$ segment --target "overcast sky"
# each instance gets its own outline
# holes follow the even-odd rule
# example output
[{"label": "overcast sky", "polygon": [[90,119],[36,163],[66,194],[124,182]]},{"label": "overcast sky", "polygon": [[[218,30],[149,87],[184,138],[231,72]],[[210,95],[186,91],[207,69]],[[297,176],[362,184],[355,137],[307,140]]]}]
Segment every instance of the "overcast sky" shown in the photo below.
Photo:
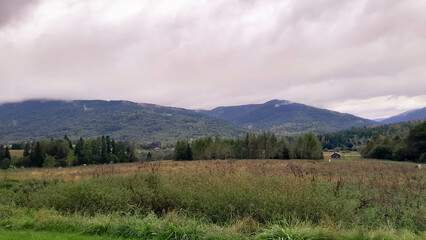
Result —
[{"label": "overcast sky", "polygon": [[426,106],[426,0],[320,0],[268,0],[163,1],[159,0],[146,1],[62,0],[0,0],[0,103],[37,98],[126,100],[197,109],[228,105],[259,103],[274,99],[283,99],[371,118],[387,117],[405,111]]}]

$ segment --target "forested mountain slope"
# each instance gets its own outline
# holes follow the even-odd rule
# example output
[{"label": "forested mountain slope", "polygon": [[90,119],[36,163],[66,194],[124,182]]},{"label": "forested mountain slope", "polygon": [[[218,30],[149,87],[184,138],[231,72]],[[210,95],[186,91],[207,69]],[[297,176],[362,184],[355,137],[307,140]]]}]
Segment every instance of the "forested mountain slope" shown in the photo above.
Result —
[{"label": "forested mountain slope", "polygon": [[202,111],[205,115],[216,117],[250,129],[256,130],[271,131],[277,134],[284,135],[297,135],[304,132],[324,133],[329,132],[346,129],[353,127],[359,127],[373,125],[378,123],[374,121],[358,117],[353,115],[341,113],[324,109],[317,108],[284,100],[272,100],[262,104],[256,104],[225,107],[219,107],[209,111]]},{"label": "forested mountain slope", "polygon": [[234,137],[242,134],[245,130],[233,124],[186,109],[166,107],[150,104],[142,104],[126,101],[103,101],[97,100],[83,101],[32,100],[18,103],[11,103],[0,105],[0,142],[4,143],[39,139],[44,138],[61,138],[66,134],[72,139],[83,137],[88,138],[103,135],[108,135],[112,138],[119,140],[132,141],[165,141],[183,138],[189,138],[208,135]]},{"label": "forested mountain slope", "polygon": [[405,112],[380,121],[380,123],[387,124],[403,122],[406,122],[414,120],[421,120],[426,119],[426,106],[425,108],[417,109]]}]

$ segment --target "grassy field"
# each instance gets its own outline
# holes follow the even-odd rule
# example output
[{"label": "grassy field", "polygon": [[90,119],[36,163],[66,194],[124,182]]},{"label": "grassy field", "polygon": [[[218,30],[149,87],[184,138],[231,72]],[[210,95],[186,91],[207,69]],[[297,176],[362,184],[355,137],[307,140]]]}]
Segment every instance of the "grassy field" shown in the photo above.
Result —
[{"label": "grassy field", "polygon": [[9,150],[12,157],[17,156],[15,157],[19,157],[18,158],[23,156],[23,154],[24,150]]},{"label": "grassy field", "polygon": [[41,232],[31,231],[0,231],[0,239],[9,240],[44,240],[48,239],[53,240],[105,240],[120,239],[124,238],[113,238],[105,236],[86,236],[77,234],[63,233],[51,232],[47,232],[39,231]]},{"label": "grassy field", "polygon": [[11,169],[0,172],[0,229],[7,230],[4,234],[22,234],[46,231],[53,235],[47,239],[55,239],[55,234],[73,234],[77,237],[92,236],[103,236],[142,239],[426,239],[426,184],[425,169],[415,169],[415,164],[361,159],[356,153],[343,154],[342,159],[329,161],[327,152],[323,161],[302,160],[226,160],[182,162],[168,161],[106,165],[83,166],[70,168],[40,169]]}]

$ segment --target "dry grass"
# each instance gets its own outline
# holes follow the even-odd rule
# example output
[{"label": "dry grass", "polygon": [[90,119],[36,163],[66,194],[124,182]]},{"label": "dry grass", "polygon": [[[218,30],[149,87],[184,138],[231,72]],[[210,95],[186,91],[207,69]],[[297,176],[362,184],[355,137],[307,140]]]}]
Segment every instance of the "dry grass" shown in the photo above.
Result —
[{"label": "dry grass", "polygon": [[[165,221],[172,222],[178,212],[182,212],[193,218],[206,219],[210,222],[223,224],[223,231],[241,233],[247,236],[257,235],[268,224],[280,225],[278,232],[272,232],[270,236],[283,232],[281,224],[292,226],[299,221],[338,231],[342,229],[363,226],[369,229],[379,229],[387,227],[394,229],[407,229],[414,232],[423,233],[425,228],[426,170],[414,168],[418,164],[364,159],[352,152],[343,154],[343,159],[329,161],[329,153],[325,153],[325,160],[216,160],[194,161],[162,161],[82,166],[68,168],[14,169],[0,171],[0,182],[5,179],[23,180],[28,179],[46,180],[59,179],[66,181],[33,181],[15,183],[6,181],[4,187],[8,184],[16,184],[17,189],[3,189],[17,205],[34,209],[45,208],[67,213],[75,211],[85,214],[109,214],[115,211],[133,214],[135,210],[160,214],[169,213]],[[124,178],[111,176],[130,176]],[[6,201],[8,195],[4,194]]]},{"label": "dry grass", "polygon": [[379,179],[381,184],[396,185],[404,184],[414,181],[425,185],[424,173],[425,169],[420,170],[415,168],[416,164],[412,163],[402,163],[398,162],[363,159],[353,153],[346,154],[339,160],[332,159],[330,163],[328,160],[331,153],[325,153],[325,160],[218,160],[196,161],[161,161],[130,163],[95,165],[81,166],[66,168],[35,168],[0,171],[0,179],[12,179],[17,180],[34,179],[41,180],[60,179],[66,181],[77,181],[81,179],[94,178],[105,176],[127,176],[142,173],[151,173],[163,175],[185,173],[227,174],[248,173],[275,176],[293,176],[299,178],[309,179],[313,181],[319,180],[341,184],[349,182],[363,185],[368,183],[376,184]]},{"label": "dry grass", "polygon": [[13,157],[15,156],[18,157],[22,157],[23,155],[24,150],[9,150],[12,158]]}]

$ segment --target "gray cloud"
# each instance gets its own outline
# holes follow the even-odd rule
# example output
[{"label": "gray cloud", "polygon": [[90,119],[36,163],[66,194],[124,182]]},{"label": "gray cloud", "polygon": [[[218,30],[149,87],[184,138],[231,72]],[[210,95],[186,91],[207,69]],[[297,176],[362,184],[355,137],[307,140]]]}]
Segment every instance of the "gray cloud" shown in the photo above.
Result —
[{"label": "gray cloud", "polygon": [[2,28],[1,27],[10,23],[23,17],[28,9],[35,5],[38,1],[39,0],[1,0],[0,3],[0,29]]},{"label": "gray cloud", "polygon": [[[426,87],[426,14],[426,2],[413,0],[344,1],[340,0],[310,1],[306,0],[278,1],[247,1],[231,0],[213,1],[118,1],[108,2],[92,0],[88,1],[44,1],[34,5],[20,24],[10,26],[4,31],[0,31],[0,61],[7,64],[0,65],[0,81],[4,90],[0,97],[0,102],[37,98],[90,99],[123,99],[192,108],[208,108],[220,105],[242,104],[269,100],[273,98],[286,99],[320,107],[337,109],[367,117],[385,116],[419,106]],[[393,108],[384,104],[389,98],[399,100],[402,106]],[[370,101],[377,101],[377,110],[361,106],[371,105]],[[344,107],[358,103],[358,108]]]}]

